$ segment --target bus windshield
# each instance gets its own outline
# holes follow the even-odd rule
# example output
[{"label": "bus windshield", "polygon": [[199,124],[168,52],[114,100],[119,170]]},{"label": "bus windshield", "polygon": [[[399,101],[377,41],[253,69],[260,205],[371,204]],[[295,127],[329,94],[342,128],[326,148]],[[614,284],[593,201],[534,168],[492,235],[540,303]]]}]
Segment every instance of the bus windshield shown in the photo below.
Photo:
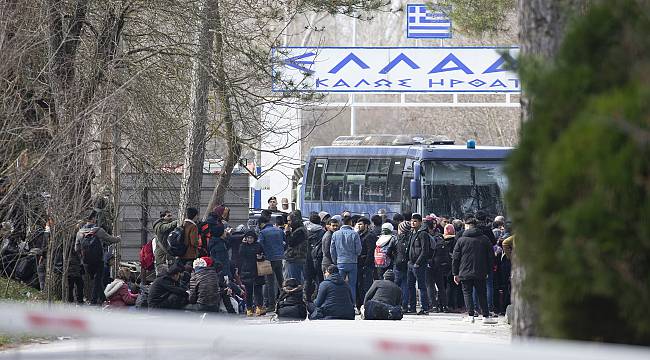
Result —
[{"label": "bus windshield", "polygon": [[500,163],[476,161],[472,162],[426,161],[422,163],[423,169],[423,210],[425,214],[433,213],[437,215],[445,215],[454,218],[461,218],[464,213],[481,209],[485,211],[492,216],[505,215],[505,209],[503,197],[507,186],[507,180]]}]

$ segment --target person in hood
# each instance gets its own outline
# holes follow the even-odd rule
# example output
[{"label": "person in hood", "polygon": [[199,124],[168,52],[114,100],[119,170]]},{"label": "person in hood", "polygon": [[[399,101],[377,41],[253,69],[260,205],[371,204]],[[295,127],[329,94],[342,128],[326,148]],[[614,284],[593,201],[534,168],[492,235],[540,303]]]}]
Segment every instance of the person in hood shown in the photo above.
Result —
[{"label": "person in hood", "polygon": [[187,249],[184,255],[180,257],[184,264],[191,264],[197,257],[199,240],[198,229],[196,221],[198,216],[198,209],[192,207],[186,208],[186,218],[183,223],[184,235],[184,241]]},{"label": "person in hood", "polygon": [[451,224],[446,224],[444,228],[442,238],[437,238],[433,251],[433,269],[434,281],[438,291],[438,296],[437,301],[438,305],[437,312],[449,312],[448,307],[449,302],[452,295],[451,290],[452,279],[451,274],[452,254],[455,244],[455,227]]},{"label": "person in hood", "polygon": [[381,225],[381,234],[378,238],[375,244],[374,255],[374,260],[377,278],[382,279],[384,274],[387,270],[392,269],[394,264],[395,248],[397,239],[393,232],[394,229],[392,224],[387,222]]},{"label": "person in hood", "polygon": [[129,290],[127,282],[129,277],[128,270],[121,268],[118,271],[117,277],[109,284],[105,287],[104,294],[107,300],[106,299],[105,305],[109,308],[121,308],[134,305],[138,296]]},{"label": "person in hood", "polygon": [[307,307],[305,302],[303,299],[303,286],[295,279],[287,279],[284,283],[279,297],[277,302],[276,313],[279,319],[300,320],[304,320],[307,316]]},{"label": "person in hood", "polygon": [[160,212],[160,218],[154,222],[153,227],[155,235],[154,256],[155,261],[156,275],[160,274],[158,270],[163,264],[168,266],[174,261],[174,257],[168,253],[168,249],[167,238],[170,232],[177,227],[178,221],[174,220],[171,211],[165,210]]},{"label": "person in hood", "polygon": [[185,289],[179,286],[179,282],[183,268],[175,263],[174,265],[170,266],[166,273],[159,275],[150,286],[148,298],[148,307],[151,309],[182,309],[188,302],[188,295]]},{"label": "person in hood", "polygon": [[398,232],[394,249],[395,258],[393,268],[395,276],[395,281],[402,291],[402,306],[403,312],[407,312],[408,308],[409,297],[408,276],[407,278],[408,270],[408,250],[410,242],[410,238],[411,230],[409,221],[401,221],[398,226]]},{"label": "person in hood", "polygon": [[301,283],[304,281],[303,272],[305,265],[309,248],[307,231],[303,224],[301,212],[298,210],[294,210],[288,217],[289,224],[285,225],[285,234],[287,247],[285,251],[284,278],[295,278]]},{"label": "person in hood", "polygon": [[319,214],[313,211],[309,216],[309,221],[305,222],[304,225],[308,234],[308,249],[303,273],[304,275],[304,288],[307,301],[311,302],[315,291],[323,280],[323,274],[321,270],[322,254],[322,239],[325,233],[325,229],[321,226]]},{"label": "person in hood", "polygon": [[219,282],[217,273],[212,265],[212,261],[210,257],[201,257],[193,261],[193,267],[194,271],[191,276],[189,284],[189,304],[186,308],[193,311],[208,312],[218,312],[220,299],[219,294]]},{"label": "person in hood", "polygon": [[402,294],[401,290],[394,282],[394,274],[392,270],[388,269],[383,275],[383,280],[375,280],[365,296],[362,314],[362,319],[369,320],[401,320],[403,316],[401,304],[402,302]]},{"label": "person in hood", "polygon": [[[108,245],[120,242],[121,240],[119,236],[114,236],[110,235],[102,228],[96,225],[96,212],[91,210],[86,214],[86,222],[78,231],[76,235],[74,250],[78,253],[82,254],[81,260],[84,265],[84,269],[89,276],[92,286],[90,304],[101,304],[105,300],[103,291],[104,287],[103,277],[104,275],[104,269],[103,256]],[[82,240],[91,233],[95,234],[94,236],[102,242],[102,257],[99,262],[95,261],[90,262],[88,258],[84,258],[82,250]]]},{"label": "person in hood", "polygon": [[489,272],[492,271],[494,256],[491,242],[477,226],[478,220],[473,217],[464,218],[465,230],[462,237],[458,241],[454,248],[452,259],[452,272],[454,276],[454,282],[461,285],[466,305],[468,308],[468,314],[472,322],[474,322],[475,310],[475,305],[472,294],[472,290],[476,289],[479,303],[483,313],[484,323],[494,323],[494,319],[490,318],[490,316],[487,305],[487,297],[486,280]]},{"label": "person in hood", "polygon": [[320,284],[317,297],[314,303],[315,308],[310,312],[310,320],[327,319],[331,319],[354,320],[355,314],[354,298],[350,287],[339,274],[339,268],[335,265],[330,265],[325,274],[325,280]]},{"label": "person in hood", "polygon": [[260,316],[266,314],[266,309],[263,305],[263,296],[262,292],[265,281],[263,276],[258,276],[257,269],[257,262],[264,260],[263,248],[257,240],[257,236],[254,231],[250,230],[244,235],[244,240],[239,249],[240,265],[241,263],[240,274],[240,278],[246,290],[246,315],[251,316],[255,315]]},{"label": "person in hood", "polygon": [[206,219],[208,224],[209,234],[208,250],[211,257],[215,263],[218,262],[223,265],[223,271],[227,281],[229,281],[232,276],[230,272],[230,258],[228,252],[230,231],[226,229],[224,222],[229,220],[230,209],[224,205],[216,206]]}]

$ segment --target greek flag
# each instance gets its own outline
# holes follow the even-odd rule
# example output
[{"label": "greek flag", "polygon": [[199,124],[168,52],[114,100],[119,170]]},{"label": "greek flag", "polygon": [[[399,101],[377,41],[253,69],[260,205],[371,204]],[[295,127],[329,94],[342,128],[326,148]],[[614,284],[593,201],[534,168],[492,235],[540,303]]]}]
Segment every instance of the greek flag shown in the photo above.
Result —
[{"label": "greek flag", "polygon": [[433,12],[427,8],[425,4],[409,4],[407,7],[407,38],[451,38],[452,26],[451,21],[448,16],[441,12]]}]

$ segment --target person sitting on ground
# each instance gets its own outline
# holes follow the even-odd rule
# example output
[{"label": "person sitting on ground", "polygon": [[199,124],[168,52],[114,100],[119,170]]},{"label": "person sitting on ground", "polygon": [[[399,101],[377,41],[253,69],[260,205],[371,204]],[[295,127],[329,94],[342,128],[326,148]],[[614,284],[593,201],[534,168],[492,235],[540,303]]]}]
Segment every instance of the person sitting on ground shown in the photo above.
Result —
[{"label": "person sitting on ground", "polygon": [[129,289],[127,284],[129,277],[128,269],[123,268],[119,268],[116,279],[105,287],[104,294],[107,300],[106,299],[105,305],[109,308],[120,308],[134,305],[138,296],[137,294],[133,294]]},{"label": "person sitting on ground", "polygon": [[287,319],[304,320],[307,316],[307,307],[305,302],[303,299],[303,286],[295,279],[292,278],[285,280],[278,299],[276,307],[276,313],[279,319]]},{"label": "person sitting on ground", "polygon": [[314,303],[314,307],[310,309],[310,320],[327,319],[333,319],[354,320],[355,316],[355,311],[354,300],[350,286],[343,280],[339,273],[339,268],[335,265],[330,265],[325,272],[326,279],[320,284],[317,297]]},{"label": "person sitting on ground", "polygon": [[401,304],[402,302],[402,291],[394,282],[395,277],[393,271],[389,269],[383,274],[384,280],[375,280],[365,296],[364,301],[364,305],[362,311],[362,318],[366,320],[401,320],[403,316]]},{"label": "person sitting on ground", "polygon": [[212,264],[211,257],[202,257],[193,261],[193,265],[194,271],[191,276],[189,290],[189,305],[185,308],[192,311],[209,312],[218,312],[220,299],[218,295],[219,287],[217,274],[215,270],[212,266],[208,266],[208,259]]},{"label": "person sitting on ground", "polygon": [[174,263],[167,271],[156,278],[150,287],[148,298],[148,308],[171,309],[181,309],[188,303],[188,295],[185,289],[178,285],[181,274],[184,269],[180,266]]},{"label": "person sitting on ground", "polygon": [[244,300],[241,298],[242,290],[238,285],[233,282],[228,280],[224,272],[224,267],[222,263],[218,262],[214,262],[214,266],[216,271],[219,285],[218,294],[221,300],[219,308],[219,311],[225,311],[231,314],[235,314],[238,313],[239,307],[239,302]]}]

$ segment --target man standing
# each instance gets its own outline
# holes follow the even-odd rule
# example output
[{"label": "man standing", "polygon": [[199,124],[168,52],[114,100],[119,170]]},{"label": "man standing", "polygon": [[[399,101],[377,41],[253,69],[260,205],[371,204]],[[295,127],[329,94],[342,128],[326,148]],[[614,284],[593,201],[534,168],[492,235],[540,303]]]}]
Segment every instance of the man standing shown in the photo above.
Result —
[{"label": "man standing", "polygon": [[323,280],[323,272],[321,271],[322,255],[322,239],[325,233],[325,229],[320,224],[320,218],[317,212],[312,212],[309,217],[309,221],[304,223],[308,233],[308,242],[309,246],[306,258],[305,268],[303,272],[304,276],[304,288],[307,301],[311,301],[314,292]]},{"label": "man standing", "polygon": [[187,249],[184,255],[180,257],[184,264],[191,264],[197,258],[198,240],[198,228],[195,221],[199,211],[195,208],[190,207],[186,209],[186,218],[183,223],[184,235],[184,241]]},{"label": "man standing", "polygon": [[284,280],[282,271],[284,256],[284,250],[285,236],[284,231],[270,223],[271,219],[265,216],[261,216],[258,221],[261,229],[258,237],[258,241],[262,246],[265,258],[271,262],[273,274],[265,276],[264,295],[264,307],[268,309],[275,309],[276,299],[277,293]]},{"label": "man standing", "polygon": [[475,310],[475,305],[472,294],[473,289],[476,289],[479,303],[483,313],[484,318],[483,322],[487,324],[495,323],[494,319],[490,318],[490,316],[487,305],[487,297],[486,280],[489,272],[492,268],[494,255],[490,241],[477,226],[478,220],[473,217],[468,216],[464,219],[465,225],[465,230],[454,248],[452,259],[452,268],[455,284],[461,284],[465,302],[468,307],[468,313],[472,323],[474,322]]},{"label": "man standing", "polygon": [[321,265],[322,273],[324,274],[328,267],[333,264],[330,250],[331,244],[331,240],[333,235],[339,228],[339,221],[333,218],[330,218],[327,223],[326,230],[327,230],[322,239],[322,258]]},{"label": "man standing", "polygon": [[278,211],[277,206],[278,204],[277,199],[275,196],[271,196],[268,200],[268,210],[275,211],[273,212]]},{"label": "man standing", "polygon": [[347,216],[343,218],[343,226],[332,235],[330,250],[333,264],[337,265],[342,280],[347,279],[350,288],[352,292],[352,299],[356,299],[357,273],[357,265],[358,257],[361,253],[362,249],[361,241],[358,233],[352,227],[352,221],[351,217]]},{"label": "man standing", "polygon": [[409,290],[409,312],[414,313],[416,310],[416,281],[419,290],[421,309],[417,314],[420,315],[428,315],[429,307],[426,280],[426,269],[427,263],[430,253],[430,239],[426,226],[423,226],[421,214],[412,214],[411,221],[411,227],[412,231],[408,253],[408,269],[407,278]]},{"label": "man standing", "polygon": [[81,254],[81,258],[83,263],[92,283],[91,297],[90,302],[95,305],[102,304],[105,299],[104,295],[103,278],[104,265],[103,261],[104,255],[104,248],[110,244],[117,243],[121,240],[119,236],[117,237],[110,235],[102,228],[96,225],[96,218],[97,214],[94,210],[90,210],[86,217],[86,223],[78,230],[75,241],[75,251]]},{"label": "man standing", "polygon": [[365,217],[362,217],[357,221],[356,226],[359,233],[362,248],[361,253],[358,258],[358,274],[359,278],[357,283],[356,302],[357,309],[363,305],[365,294],[372,285],[374,280],[374,273],[375,269],[374,262],[374,253],[377,237],[374,233],[370,231],[370,220]]},{"label": "man standing", "polygon": [[160,217],[153,225],[153,229],[156,236],[154,252],[156,275],[160,273],[158,268],[162,265],[169,265],[173,258],[168,252],[167,237],[171,231],[177,227],[177,221],[173,219],[171,211],[165,210],[160,212]]}]

